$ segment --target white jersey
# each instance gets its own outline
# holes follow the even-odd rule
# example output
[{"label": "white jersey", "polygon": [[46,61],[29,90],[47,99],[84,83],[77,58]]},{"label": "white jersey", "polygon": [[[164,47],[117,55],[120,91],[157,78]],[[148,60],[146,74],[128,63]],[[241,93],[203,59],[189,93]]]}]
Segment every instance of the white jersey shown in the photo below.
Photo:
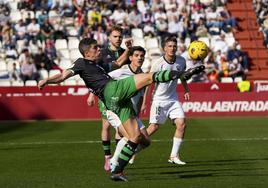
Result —
[{"label": "white jersey", "polygon": [[[177,101],[178,99],[177,93],[176,91],[178,79],[176,79],[171,81],[163,83],[157,83],[155,84],[155,88],[153,94],[153,101]],[[169,63],[165,60],[164,56],[163,56],[159,58],[159,59],[152,63],[152,67],[150,72],[156,72],[165,70],[169,70],[184,71],[186,68],[186,60],[181,56],[176,56],[176,59],[174,63]]]},{"label": "white jersey", "polygon": [[[121,68],[108,73],[114,80],[118,80],[126,78],[130,76],[132,76],[138,73],[133,72],[130,67],[129,65],[123,65]],[[132,104],[133,102],[133,107],[136,113],[138,114],[139,110],[137,105],[139,102],[140,98],[144,96],[144,89],[143,89],[139,91],[136,95],[131,98]],[[142,73],[142,71],[138,72],[141,73]]]}]

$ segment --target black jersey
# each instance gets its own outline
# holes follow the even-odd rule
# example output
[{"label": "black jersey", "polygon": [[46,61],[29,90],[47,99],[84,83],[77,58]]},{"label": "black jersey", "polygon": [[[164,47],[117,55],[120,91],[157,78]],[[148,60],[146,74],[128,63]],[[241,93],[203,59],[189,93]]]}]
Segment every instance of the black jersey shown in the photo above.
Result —
[{"label": "black jersey", "polygon": [[89,88],[90,92],[94,93],[96,95],[102,100],[103,98],[103,91],[107,82],[108,82],[113,79],[106,73],[104,69],[95,63],[89,60],[87,60],[83,58],[78,58],[74,63],[73,67],[68,70],[70,70],[74,72],[74,74],[79,74],[80,76],[84,81],[87,87]]},{"label": "black jersey", "polygon": [[111,72],[111,71],[119,68],[120,67],[116,65],[115,62],[124,52],[125,50],[122,48],[121,47],[116,51],[111,50],[109,46],[107,46],[101,50],[101,60],[97,63],[107,72]]}]

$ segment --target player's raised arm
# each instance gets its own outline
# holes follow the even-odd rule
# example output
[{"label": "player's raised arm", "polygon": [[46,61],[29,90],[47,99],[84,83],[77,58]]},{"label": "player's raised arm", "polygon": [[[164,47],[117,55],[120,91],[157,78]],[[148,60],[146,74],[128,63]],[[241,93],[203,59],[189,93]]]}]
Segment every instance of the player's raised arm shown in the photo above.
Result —
[{"label": "player's raised arm", "polygon": [[120,67],[125,64],[128,58],[129,48],[133,47],[132,46],[133,40],[132,38],[129,38],[125,40],[125,43],[126,49],[122,55],[115,61],[115,64]]},{"label": "player's raised arm", "polygon": [[65,69],[62,73],[54,75],[54,76],[46,78],[46,79],[39,81],[38,86],[38,87],[41,91],[46,85],[51,84],[57,84],[62,82],[70,77],[72,77],[74,75],[73,71],[72,71],[68,69],[66,71]]}]

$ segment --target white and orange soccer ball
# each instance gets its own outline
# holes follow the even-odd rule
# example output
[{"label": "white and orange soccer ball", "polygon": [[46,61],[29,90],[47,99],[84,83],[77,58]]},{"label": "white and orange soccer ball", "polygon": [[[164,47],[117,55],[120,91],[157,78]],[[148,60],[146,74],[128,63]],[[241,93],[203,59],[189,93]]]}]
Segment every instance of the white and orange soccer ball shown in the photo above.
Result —
[{"label": "white and orange soccer ball", "polygon": [[206,42],[200,41],[195,41],[191,42],[188,48],[188,53],[191,59],[194,60],[204,60],[206,57],[208,53],[208,48],[206,44],[204,43]]}]

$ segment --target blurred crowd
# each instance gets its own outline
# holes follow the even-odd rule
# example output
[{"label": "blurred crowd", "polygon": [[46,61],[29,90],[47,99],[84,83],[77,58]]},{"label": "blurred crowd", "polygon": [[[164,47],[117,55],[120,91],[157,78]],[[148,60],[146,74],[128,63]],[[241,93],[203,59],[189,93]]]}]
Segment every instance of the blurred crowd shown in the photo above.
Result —
[{"label": "blurred crowd", "polygon": [[[115,25],[120,25],[124,30],[124,37],[133,37],[134,44],[141,45],[149,51],[145,64],[148,67],[151,62],[157,57],[161,55],[160,45],[163,38],[169,35],[175,35],[178,39],[178,54],[184,56],[188,61],[189,67],[196,63],[190,60],[187,54],[187,47],[192,40],[202,40],[209,46],[210,50],[208,57],[204,60],[206,67],[206,72],[197,76],[192,79],[193,82],[218,82],[224,77],[230,77],[234,80],[237,77],[245,80],[249,64],[246,54],[241,50],[241,46],[235,41],[233,34],[238,31],[237,22],[235,18],[230,15],[224,6],[227,0],[112,0],[35,0],[0,0],[0,43],[1,47],[0,54],[0,79],[9,79],[12,83],[21,81],[24,83],[28,80],[34,80],[38,81],[41,77],[48,75],[51,70],[55,70],[60,71],[68,66],[72,61],[74,57],[79,57],[77,50],[77,44],[79,40],[84,37],[92,37],[96,39],[102,47],[107,45],[107,34],[111,26]],[[152,47],[147,43],[151,39],[157,40],[157,45]],[[75,55],[71,55],[73,51]]]},{"label": "blurred crowd", "polygon": [[253,0],[253,4],[255,11],[257,19],[257,22],[260,27],[260,31],[263,32],[265,40],[264,39],[264,44],[268,49],[268,1],[266,0]]}]

